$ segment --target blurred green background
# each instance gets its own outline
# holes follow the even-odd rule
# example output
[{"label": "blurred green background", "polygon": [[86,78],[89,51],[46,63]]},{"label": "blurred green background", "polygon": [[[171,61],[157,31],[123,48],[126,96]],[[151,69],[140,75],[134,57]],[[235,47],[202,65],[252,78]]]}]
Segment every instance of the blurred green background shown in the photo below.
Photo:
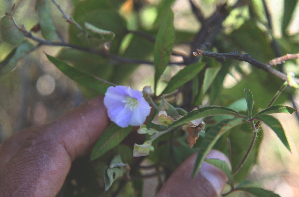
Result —
[{"label": "blurred green background", "polygon": [[[84,71],[109,80],[115,83],[129,85],[133,88],[141,90],[144,85],[153,85],[154,77],[154,69],[152,65],[138,64],[128,64],[124,67],[101,57],[60,47],[42,46],[18,62],[15,69],[7,74],[0,77],[0,142],[2,142],[15,132],[28,127],[39,125],[54,119],[98,94],[93,91],[79,86],[63,74],[53,65],[48,61],[44,53],[57,56]],[[153,42],[126,32],[128,30],[141,30],[154,37],[162,20],[160,8],[167,3],[171,4],[175,16],[174,23],[176,30],[176,39],[175,50],[187,54],[192,50],[188,44],[201,27],[193,14],[188,0],[165,1],[153,0],[112,0],[114,4],[115,15],[111,14],[111,10],[102,8],[101,16],[94,17],[92,7],[75,7],[83,1],[77,0],[56,0],[68,15],[73,15],[77,22],[92,21],[114,32],[116,36],[110,49],[115,54],[138,59],[152,60]],[[223,29],[213,44],[212,49],[221,52],[230,52],[234,50],[240,52],[248,52],[253,57],[263,62],[267,62],[276,56],[269,41],[269,37],[274,38],[280,47],[281,55],[299,52],[299,4],[298,2],[286,30],[283,29],[284,0],[265,0],[271,15],[273,28],[269,30],[265,24],[267,20],[263,10],[262,1],[253,0],[247,2],[251,5],[234,9],[223,23]],[[292,150],[292,155],[288,152],[275,135],[263,124],[264,135],[258,158],[258,163],[253,169],[248,179],[254,181],[265,189],[272,190],[284,197],[299,196],[298,149],[298,115],[284,115],[276,115],[286,131]],[[227,61],[222,64],[227,67],[227,72],[224,77],[223,88],[214,104],[226,106],[243,97],[243,88],[251,89],[258,110],[265,107],[282,83],[280,80],[247,64],[233,61]],[[6,0],[0,0],[0,15],[10,11],[12,4],[16,3],[14,16],[16,21],[19,25],[24,24],[29,31],[40,20],[35,9],[35,1],[29,0],[10,1]],[[65,21],[55,5],[51,3],[51,14],[57,33],[62,39],[78,45],[83,45],[77,36],[78,30]],[[277,102],[296,107],[299,101],[298,90],[288,88]],[[202,8],[203,15],[207,17],[213,13],[219,1],[211,0],[199,0],[193,2]],[[167,80],[183,67],[178,65],[169,67],[163,76],[158,87],[161,92]],[[299,60],[285,62],[283,67],[277,68],[287,72],[294,72],[297,77],[299,73]],[[0,44],[0,60],[3,60],[14,47],[1,39]],[[155,187],[156,179],[147,179],[149,189],[145,189],[144,196],[154,196],[151,188]],[[207,94],[203,100],[203,104],[211,104],[211,94]],[[242,193],[235,193],[230,196],[247,196]],[[181,61],[180,57],[173,57],[171,61]],[[118,21],[119,25],[115,26],[110,21]],[[237,1],[228,1],[228,5],[233,5]],[[42,37],[39,31],[35,36]],[[250,20],[255,17],[256,21]]]}]

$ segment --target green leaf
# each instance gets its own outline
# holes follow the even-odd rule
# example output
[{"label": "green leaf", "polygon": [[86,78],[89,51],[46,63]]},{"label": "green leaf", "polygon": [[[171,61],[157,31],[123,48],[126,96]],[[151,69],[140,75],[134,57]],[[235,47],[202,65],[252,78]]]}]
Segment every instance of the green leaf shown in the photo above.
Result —
[{"label": "green leaf", "polygon": [[185,116],[176,121],[170,125],[168,126],[171,128],[185,123],[196,119],[210,116],[223,115],[232,115],[237,117],[246,118],[248,118],[244,115],[240,114],[237,112],[231,109],[223,107],[217,106],[207,106],[209,107],[204,107],[197,110],[192,111]]},{"label": "green leaf", "polygon": [[[126,22],[120,15],[117,9],[114,9],[110,1],[104,0],[99,1],[97,0],[90,0],[86,1],[81,1],[75,8],[73,12],[73,17],[75,21],[83,27],[86,22],[98,28],[113,32],[115,35],[115,37],[111,43],[109,50],[109,53],[115,54],[118,53],[120,44],[123,38],[128,32]],[[77,37],[82,32],[74,25],[70,25],[69,35],[70,39],[70,43],[77,45],[89,47],[89,44]]]},{"label": "green leaf", "polygon": [[219,159],[204,159],[204,161],[218,168],[224,172],[227,176],[229,179],[230,183],[233,183],[233,180],[230,167],[229,166],[226,162]]},{"label": "green leaf", "polygon": [[241,98],[237,100],[232,103],[227,107],[231,109],[232,109],[238,112],[243,111],[247,111],[247,107],[246,100],[245,98]]},{"label": "green leaf", "polygon": [[250,90],[246,89],[244,89],[245,97],[247,104],[248,113],[250,120],[252,116],[253,104],[253,96]]},{"label": "green leaf", "polygon": [[154,56],[155,76],[155,90],[156,92],[157,83],[160,77],[166,68],[169,62],[170,57],[174,43],[174,38],[175,36],[173,22],[173,18],[174,18],[172,10],[169,10],[158,32],[154,48]]},{"label": "green leaf", "polygon": [[93,160],[99,157],[117,145],[130,133],[133,127],[129,126],[131,127],[122,128],[117,126],[116,124],[112,123],[106,130],[96,144],[91,154],[91,160]]},{"label": "green leaf", "polygon": [[260,0],[251,0],[251,3],[255,14],[256,14],[260,21],[265,22],[266,22],[267,19],[266,18],[265,10],[263,4],[264,3]]},{"label": "green leaf", "polygon": [[87,29],[94,33],[96,34],[94,35],[99,35],[99,37],[97,38],[106,39],[108,41],[112,40],[115,36],[115,34],[113,32],[106,30],[101,29],[89,23],[85,22],[84,24],[86,28]]},{"label": "green leaf", "polygon": [[113,32],[106,30],[101,29],[87,22],[84,23],[86,30],[87,34],[80,33],[78,36],[78,37],[83,39],[83,41],[89,44],[89,46],[93,47],[98,48],[102,47],[102,45],[109,41],[111,41],[115,36],[115,34]]},{"label": "green leaf", "polygon": [[1,18],[0,23],[0,34],[3,41],[13,45],[19,45],[24,39],[24,35],[15,25],[12,20],[12,16],[13,17],[11,13],[6,13],[6,15]]},{"label": "green leaf", "polygon": [[286,136],[281,124],[280,123],[277,119],[272,116],[266,115],[258,115],[260,116],[256,116],[255,119],[259,120],[265,123],[274,131],[281,141],[290,152],[291,152],[291,149]]},{"label": "green leaf", "polygon": [[2,62],[0,62],[0,76],[1,76],[15,69],[17,66],[18,61],[25,57],[33,50],[34,47],[35,46],[30,43],[31,42],[25,41],[22,43],[17,47],[12,50]]},{"label": "green leaf", "polygon": [[291,114],[297,111],[296,109],[286,106],[280,105],[274,105],[276,106],[272,106],[261,111],[252,117],[255,119],[256,117],[257,116],[270,114],[277,113],[287,113]]},{"label": "green leaf", "polygon": [[145,156],[149,155],[150,151],[154,151],[154,147],[152,146],[152,142],[151,140],[147,140],[141,145],[139,145],[135,143],[134,146],[133,153],[133,157],[136,157]]},{"label": "green leaf", "polygon": [[47,58],[60,70],[71,79],[83,85],[96,90],[103,94],[104,94],[109,86],[111,86],[107,81],[101,80],[92,75],[88,74],[74,68],[63,61],[59,59],[52,56],[46,54]]},{"label": "green leaf", "polygon": [[53,22],[51,15],[50,6],[50,0],[37,0],[36,3],[35,7],[37,11],[39,19],[40,29],[41,27],[41,32],[43,36],[46,40],[53,40],[57,39],[56,29]]},{"label": "green leaf", "polygon": [[296,7],[296,5],[298,2],[298,0],[284,0],[284,11],[282,23],[282,30],[283,34],[286,34],[286,32],[288,25],[289,25],[293,15],[294,11]]},{"label": "green leaf", "polygon": [[127,170],[126,166],[128,165],[126,164],[124,164],[121,159],[120,155],[116,155],[112,160],[109,166],[105,171],[104,182],[105,180],[105,191],[106,191],[110,188],[114,181],[123,176],[123,175]]},{"label": "green leaf", "polygon": [[157,10],[157,16],[155,21],[153,25],[154,27],[158,27],[163,22],[163,18],[169,9],[175,1],[176,0],[166,0],[162,1],[156,6]]},{"label": "green leaf", "polygon": [[177,119],[179,117],[179,113],[176,108],[174,108],[171,104],[166,101],[164,97],[163,97],[160,104],[159,105],[159,111],[166,111],[168,116],[172,117],[173,119]]},{"label": "green leaf", "polygon": [[206,156],[220,137],[227,131],[235,126],[244,122],[244,119],[240,118],[236,118],[238,119],[227,119],[220,122],[210,128],[208,132],[206,132],[206,136],[203,140],[199,148],[199,150],[197,158],[194,166],[193,173],[193,177],[195,176],[200,168],[202,163],[204,160]]},{"label": "green leaf", "polygon": [[[274,58],[273,50],[269,44],[269,43],[264,32],[256,25],[256,22],[250,20],[246,20],[242,26],[238,29],[232,32],[230,36],[233,42],[230,44],[241,47],[237,50],[242,50],[249,54],[254,58],[262,62],[266,62]],[[257,51],[255,46],[259,46],[262,47],[258,50]]]},{"label": "green leaf", "polygon": [[215,63],[215,66],[210,68],[208,68],[206,69],[203,83],[202,91],[202,95],[206,95],[205,94],[210,86],[217,75],[221,68],[221,66],[218,62],[218,64]]},{"label": "green leaf", "polygon": [[87,73],[92,74],[103,79],[110,81],[110,78],[113,71],[113,65],[110,64],[108,59],[98,56],[98,55],[80,51],[77,50],[65,48],[61,50],[57,56],[57,58],[67,62],[71,63],[73,67],[79,70]]},{"label": "green leaf", "polygon": [[192,64],[179,71],[176,75],[171,78],[167,86],[162,93],[163,94],[165,94],[170,93],[174,91],[178,88],[182,86],[187,82],[191,80],[204,68],[205,64],[206,63],[201,62],[197,62],[197,63]]},{"label": "green leaf", "polygon": [[261,196],[270,197],[280,197],[280,195],[274,193],[274,192],[260,188],[252,187],[239,187],[234,190],[238,190],[246,192],[254,195],[258,197],[263,197]]}]

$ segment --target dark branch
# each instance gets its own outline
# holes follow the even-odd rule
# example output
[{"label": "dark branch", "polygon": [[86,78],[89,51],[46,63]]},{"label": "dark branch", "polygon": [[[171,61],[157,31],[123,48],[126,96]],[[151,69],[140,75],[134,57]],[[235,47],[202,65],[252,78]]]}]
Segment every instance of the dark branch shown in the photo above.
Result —
[{"label": "dark branch", "polygon": [[[267,72],[285,81],[288,81],[288,78],[286,74],[279,71],[271,67],[271,65],[260,62],[257,60],[253,58],[248,54],[240,54],[236,52],[226,53],[217,53],[200,50],[197,49],[193,54],[194,56],[198,56],[200,55],[210,57],[221,60],[232,59],[243,61],[247,62],[252,65],[259,69],[265,70]],[[295,82],[299,84],[299,79],[295,78],[294,77]]]},{"label": "dark branch", "polygon": [[199,8],[194,4],[192,0],[189,0],[192,10],[192,11],[198,20],[199,22],[203,24],[205,21],[205,19],[200,9],[201,8]]}]

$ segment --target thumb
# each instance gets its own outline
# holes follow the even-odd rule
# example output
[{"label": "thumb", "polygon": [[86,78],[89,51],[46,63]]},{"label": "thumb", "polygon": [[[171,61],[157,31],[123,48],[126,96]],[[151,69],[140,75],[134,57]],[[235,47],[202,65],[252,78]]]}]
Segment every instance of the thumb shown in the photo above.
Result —
[{"label": "thumb", "polygon": [[[222,191],[228,179],[224,172],[217,168],[205,162],[204,161],[197,175],[192,179],[192,173],[197,155],[197,152],[186,159],[174,172],[166,182],[156,197],[163,197],[172,196],[170,197],[179,196],[189,197],[195,196],[208,197],[221,196]],[[222,160],[226,162],[230,165],[228,158],[221,152],[216,150],[211,150],[206,158],[213,158]]]}]

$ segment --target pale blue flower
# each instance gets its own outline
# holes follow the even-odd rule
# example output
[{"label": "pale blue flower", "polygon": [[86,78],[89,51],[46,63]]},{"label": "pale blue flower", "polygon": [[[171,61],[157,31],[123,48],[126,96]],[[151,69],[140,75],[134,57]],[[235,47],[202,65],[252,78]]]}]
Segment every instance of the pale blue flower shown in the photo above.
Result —
[{"label": "pale blue flower", "polygon": [[141,126],[145,122],[146,118],[150,113],[151,108],[144,98],[141,92],[137,90],[132,89],[126,86],[110,86],[105,94],[104,103],[107,109],[109,118],[119,126],[122,127],[126,127],[130,125],[133,126]]}]

